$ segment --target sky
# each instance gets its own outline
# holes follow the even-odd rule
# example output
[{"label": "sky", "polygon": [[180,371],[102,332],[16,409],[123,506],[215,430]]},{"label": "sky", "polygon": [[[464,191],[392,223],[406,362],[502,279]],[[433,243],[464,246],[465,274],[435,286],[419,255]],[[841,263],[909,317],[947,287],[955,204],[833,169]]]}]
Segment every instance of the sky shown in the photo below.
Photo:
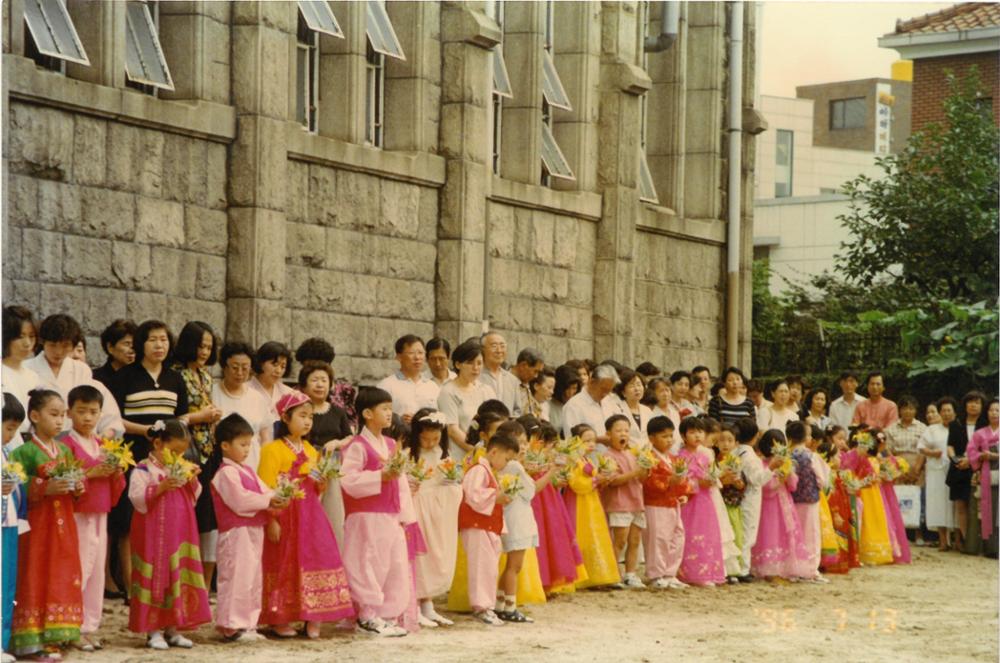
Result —
[{"label": "sky", "polygon": [[900,58],[895,50],[878,48],[877,38],[894,30],[896,19],[905,20],[950,7],[953,3],[907,2],[785,2],[763,1],[763,26],[760,45],[760,94],[795,97],[795,86],[876,77],[890,77],[890,64]]}]

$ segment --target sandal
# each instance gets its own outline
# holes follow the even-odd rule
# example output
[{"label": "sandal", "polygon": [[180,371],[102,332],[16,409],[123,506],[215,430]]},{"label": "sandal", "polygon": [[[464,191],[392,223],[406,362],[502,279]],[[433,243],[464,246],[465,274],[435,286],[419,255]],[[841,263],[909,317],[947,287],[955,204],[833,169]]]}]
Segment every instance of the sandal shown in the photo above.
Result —
[{"label": "sandal", "polygon": [[530,619],[518,610],[514,609],[509,611],[500,611],[496,612],[497,616],[502,620],[514,623],[528,623]]},{"label": "sandal", "polygon": [[280,627],[273,627],[272,632],[276,637],[283,638],[293,638],[298,636],[299,634],[295,629],[287,625]]}]

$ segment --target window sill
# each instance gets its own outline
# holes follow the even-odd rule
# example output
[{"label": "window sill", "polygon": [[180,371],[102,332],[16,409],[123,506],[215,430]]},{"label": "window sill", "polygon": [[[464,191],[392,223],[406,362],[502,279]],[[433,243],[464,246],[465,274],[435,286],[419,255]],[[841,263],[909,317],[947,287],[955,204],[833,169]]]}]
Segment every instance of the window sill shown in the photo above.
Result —
[{"label": "window sill", "polygon": [[233,142],[236,134],[236,115],[233,107],[200,100],[190,102],[160,99],[129,89],[119,89],[77,80],[40,68],[30,58],[4,53],[3,58],[3,71],[11,97],[54,107],[178,133],[220,142]]},{"label": "window sill", "polygon": [[668,208],[643,202],[641,206],[641,214],[637,226],[638,230],[716,246],[723,246],[726,242],[726,223],[715,219],[704,219],[678,218],[674,211]]},{"label": "window sill", "polygon": [[433,187],[442,187],[445,181],[445,160],[440,156],[423,152],[396,151],[351,143],[303,131],[300,124],[289,121],[287,135],[289,158],[352,170]]},{"label": "window sill", "polygon": [[493,175],[489,199],[510,204],[516,206],[543,210],[566,216],[571,216],[597,222],[601,220],[603,200],[600,194],[578,191],[562,191],[538,185],[532,185],[503,178]]}]

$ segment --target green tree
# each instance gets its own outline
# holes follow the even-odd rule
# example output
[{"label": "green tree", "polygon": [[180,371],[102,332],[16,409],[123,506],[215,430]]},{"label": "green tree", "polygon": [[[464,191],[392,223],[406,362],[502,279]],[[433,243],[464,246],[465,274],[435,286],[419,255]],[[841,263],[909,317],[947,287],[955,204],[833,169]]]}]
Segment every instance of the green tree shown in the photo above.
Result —
[{"label": "green tree", "polygon": [[1000,140],[991,115],[982,110],[982,88],[978,72],[974,68],[961,80],[948,76],[950,93],[943,103],[946,119],[943,124],[932,123],[910,137],[907,147],[899,153],[875,159],[885,175],[877,179],[862,175],[844,185],[844,192],[850,196],[850,212],[839,217],[852,238],[842,244],[837,264],[849,282],[865,286],[881,275],[894,274],[904,284],[914,286],[924,303],[943,298],[966,304],[982,300],[996,303],[998,295],[997,249],[1000,238],[998,231],[998,155]]}]

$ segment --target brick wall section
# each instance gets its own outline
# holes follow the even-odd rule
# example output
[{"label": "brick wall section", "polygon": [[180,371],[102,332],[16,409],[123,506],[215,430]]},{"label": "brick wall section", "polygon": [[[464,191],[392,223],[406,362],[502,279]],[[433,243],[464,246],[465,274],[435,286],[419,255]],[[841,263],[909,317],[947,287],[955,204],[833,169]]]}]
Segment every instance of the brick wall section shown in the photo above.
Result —
[{"label": "brick wall section", "polygon": [[488,203],[489,249],[491,257],[490,315],[496,328],[505,334],[510,348],[517,349],[529,344],[541,351],[549,363],[557,364],[571,358],[593,356],[593,302],[593,280],[596,245],[596,226],[594,222],[542,211],[492,202]]},{"label": "brick wall section", "polygon": [[113,318],[163,319],[176,331],[188,320],[204,320],[220,331],[225,329],[227,223],[225,183],[226,145],[15,101],[10,104],[9,132],[4,142],[8,166],[7,219],[3,244],[3,299],[28,306],[39,319],[56,312],[68,313],[82,323],[92,361],[104,360],[96,337]]},{"label": "brick wall section", "polygon": [[914,60],[912,114],[912,130],[917,131],[928,122],[945,120],[942,102],[948,93],[946,74],[949,69],[959,76],[963,76],[972,65],[978,66],[979,75],[982,82],[992,100],[992,113],[996,124],[1000,126],[1000,82],[998,68],[998,52],[920,59]]},{"label": "brick wall section", "polygon": [[393,347],[396,338],[410,332],[427,339],[434,335],[437,199],[436,189],[341,169],[289,160],[288,169],[289,184],[286,229],[286,302],[292,313],[289,340],[294,348],[307,338],[320,334],[334,341],[338,354],[336,362],[338,370],[356,380],[379,379],[397,368]]},{"label": "brick wall section", "polygon": [[724,334],[725,310],[725,291],[723,278],[725,253],[718,246],[682,240],[647,232],[639,232],[636,243],[635,322],[638,330],[636,356],[652,361],[666,370],[688,369],[700,363],[718,370],[725,365]]}]

